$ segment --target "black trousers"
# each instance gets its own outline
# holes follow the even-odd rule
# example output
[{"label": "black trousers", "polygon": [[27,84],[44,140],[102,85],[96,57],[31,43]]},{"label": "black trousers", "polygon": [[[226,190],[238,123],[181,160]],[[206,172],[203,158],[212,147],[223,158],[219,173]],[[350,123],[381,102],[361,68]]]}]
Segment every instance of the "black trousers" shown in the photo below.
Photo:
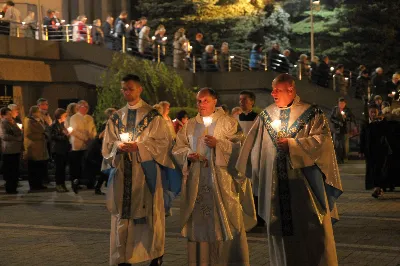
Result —
[{"label": "black trousers", "polygon": [[53,154],[53,156],[55,163],[56,168],[55,175],[56,185],[65,185],[66,175],[66,168],[68,161],[68,154]]},{"label": "black trousers", "polygon": [[337,159],[339,162],[343,162],[345,158],[346,154],[345,141],[345,134],[336,134],[336,132],[333,136],[335,150]]},{"label": "black trousers", "polygon": [[71,151],[70,154],[70,171],[71,181],[73,181],[75,179],[81,180],[82,179],[83,169],[83,164],[84,156],[86,151],[84,150],[80,151]]},{"label": "black trousers", "polygon": [[258,198],[257,196],[253,196],[255,207],[257,218],[257,225],[260,226],[264,226],[265,222],[261,216],[259,216],[258,211]]},{"label": "black trousers", "polygon": [[28,160],[28,178],[30,189],[40,189],[42,186],[43,179],[47,180],[48,172],[48,160],[44,160],[38,161]]},{"label": "black trousers", "polygon": [[7,193],[11,193],[17,191],[18,180],[19,176],[20,162],[20,153],[16,154],[3,154],[3,175],[5,182],[6,180],[5,188]]}]

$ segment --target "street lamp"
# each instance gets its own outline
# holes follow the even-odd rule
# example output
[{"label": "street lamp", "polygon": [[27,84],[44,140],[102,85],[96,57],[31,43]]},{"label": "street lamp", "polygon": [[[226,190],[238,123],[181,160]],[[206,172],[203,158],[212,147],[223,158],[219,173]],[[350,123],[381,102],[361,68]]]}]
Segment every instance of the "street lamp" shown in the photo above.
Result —
[{"label": "street lamp", "polygon": [[320,5],[320,1],[316,1],[310,0],[310,14],[311,32],[310,36],[311,38],[311,59],[312,61],[315,55],[314,46],[314,27],[313,14],[314,6],[318,7],[319,9]]}]

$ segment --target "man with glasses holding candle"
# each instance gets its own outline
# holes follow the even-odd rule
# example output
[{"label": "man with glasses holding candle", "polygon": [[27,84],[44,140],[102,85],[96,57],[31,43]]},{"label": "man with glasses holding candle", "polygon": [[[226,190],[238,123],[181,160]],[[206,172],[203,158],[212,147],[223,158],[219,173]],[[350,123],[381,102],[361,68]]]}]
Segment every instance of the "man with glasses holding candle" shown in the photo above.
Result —
[{"label": "man with glasses holding candle", "polygon": [[[161,167],[174,168],[172,161],[168,155],[172,145],[172,140],[166,122],[158,112],[141,99],[142,87],[138,76],[130,74],[122,78],[122,94],[128,104],[111,116],[107,123],[103,140],[102,153],[104,158],[102,170],[110,172],[107,195],[107,206],[111,214],[110,265],[120,265],[125,266],[151,260],[151,266],[161,265],[164,252],[165,236],[165,208],[171,204],[170,200],[176,196],[177,190],[167,192],[163,190],[164,182]],[[177,183],[175,189],[180,189],[180,182]]]},{"label": "man with glasses holding candle", "polygon": [[[70,172],[72,183],[72,188],[75,193],[78,193],[78,186],[80,181],[82,177],[84,156],[89,144],[96,136],[97,132],[93,117],[87,114],[89,110],[89,104],[84,100],[80,100],[77,104],[77,113],[71,117],[69,126],[67,130],[70,135],[70,142],[72,146],[71,156],[70,161]],[[93,186],[93,184],[89,184],[88,187],[91,185]]]},{"label": "man with glasses holding candle", "polygon": [[272,96],[275,103],[269,106],[260,113],[256,120],[245,141],[236,166],[239,172],[253,180],[253,185],[259,194],[259,214],[266,222],[270,260],[270,266],[338,266],[332,223],[338,220],[337,210],[335,206],[335,202],[342,192],[342,188],[328,121],[324,114],[318,107],[302,102],[296,92],[294,78],[287,74],[282,74],[275,78],[272,84]]},{"label": "man with glasses holding candle", "polygon": [[184,174],[181,198],[181,234],[188,239],[188,265],[249,265],[249,256],[246,233],[245,231],[255,226],[257,222],[251,188],[251,183],[243,175],[239,175],[235,169],[235,164],[240,147],[240,141],[243,135],[236,119],[225,114],[222,108],[216,108],[217,98],[214,90],[207,88],[202,88],[197,95],[198,115],[188,121],[178,133],[175,145],[172,152],[176,160],[181,167]]}]

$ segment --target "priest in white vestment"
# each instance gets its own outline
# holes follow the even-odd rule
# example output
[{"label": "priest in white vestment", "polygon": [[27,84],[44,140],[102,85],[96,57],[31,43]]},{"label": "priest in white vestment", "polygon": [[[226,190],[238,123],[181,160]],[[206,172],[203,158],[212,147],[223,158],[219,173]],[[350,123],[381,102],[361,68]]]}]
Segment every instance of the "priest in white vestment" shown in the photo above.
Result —
[{"label": "priest in white vestment", "polygon": [[142,90],[139,78],[134,75],[126,75],[122,82],[122,93],[127,102],[126,106],[116,112],[109,120],[106,127],[102,151],[104,157],[103,170],[109,168],[110,176],[107,195],[107,206],[111,214],[110,261],[110,265],[127,265],[152,260],[150,266],[161,265],[164,252],[165,236],[165,215],[162,180],[161,167],[175,168],[168,154],[171,148],[172,141],[165,121],[159,113],[140,98]]},{"label": "priest in white vestment", "polygon": [[175,145],[172,152],[177,162],[182,167],[183,175],[181,201],[181,219],[182,235],[188,239],[188,265],[193,266],[218,266],[240,266],[249,265],[249,256],[246,233],[245,231],[255,226],[256,220],[251,188],[251,184],[247,178],[237,173],[235,165],[239,150],[242,136],[237,120],[229,116],[220,108],[216,108],[216,93],[211,89],[205,88],[200,90],[197,96],[198,115],[188,121],[178,133]]},{"label": "priest in white vestment", "polygon": [[338,215],[335,202],[342,192],[342,188],[328,121],[322,111],[317,107],[302,102],[296,94],[295,82],[292,76],[285,74],[281,74],[274,80],[272,93],[275,103],[269,106],[259,114],[245,141],[236,166],[241,173],[252,179],[254,190],[259,198],[258,213],[266,222],[267,228],[270,266],[338,266],[332,223],[338,220]]}]

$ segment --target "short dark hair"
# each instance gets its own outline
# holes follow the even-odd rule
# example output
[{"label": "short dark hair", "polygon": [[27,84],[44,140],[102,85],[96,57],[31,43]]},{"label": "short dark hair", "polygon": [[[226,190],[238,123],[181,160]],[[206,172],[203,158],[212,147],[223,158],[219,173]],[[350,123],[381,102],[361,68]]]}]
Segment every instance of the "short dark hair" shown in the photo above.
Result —
[{"label": "short dark hair", "polygon": [[255,102],[256,100],[256,96],[253,92],[246,90],[244,90],[240,92],[240,95],[247,95],[251,100]]},{"label": "short dark hair", "polygon": [[127,11],[121,11],[120,14],[121,16],[125,16],[126,15],[127,17],[128,13]]},{"label": "short dark hair", "polygon": [[273,85],[282,83],[286,83],[292,85],[294,88],[295,84],[295,80],[293,76],[285,73],[278,75],[273,81]]},{"label": "short dark hair", "polygon": [[125,75],[122,79],[122,83],[123,82],[133,81],[139,83],[141,82],[139,77],[137,75],[133,74],[129,74]]},{"label": "short dark hair", "polygon": [[362,75],[369,74],[369,71],[366,69],[361,72]]},{"label": "short dark hair", "polygon": [[198,93],[199,94],[204,92],[208,92],[210,96],[214,99],[217,99],[217,95],[216,91],[211,88],[205,87],[201,89],[200,89]]},{"label": "short dark hair", "polygon": [[340,102],[346,102],[345,98],[343,97],[341,97],[337,100]]},{"label": "short dark hair", "polygon": [[184,110],[180,110],[177,114],[176,117],[180,122],[183,118],[188,117],[188,113]]},{"label": "short dark hair", "polygon": [[37,101],[37,105],[38,105],[44,102],[48,102],[48,100],[44,98],[39,98]]},{"label": "short dark hair", "polygon": [[11,112],[11,108],[10,110],[8,107],[4,107],[0,109],[0,115],[3,116],[7,114],[7,112]]},{"label": "short dark hair", "polygon": [[15,3],[12,1],[8,1],[7,0],[6,5],[11,6],[15,6]]},{"label": "short dark hair", "polygon": [[322,58],[322,60],[325,60],[327,57],[329,60],[329,56],[327,55],[323,55]]},{"label": "short dark hair", "polygon": [[60,119],[62,115],[66,113],[66,110],[61,108],[57,108],[55,111],[54,116],[56,120]]},{"label": "short dark hair", "polygon": [[373,103],[372,103],[368,105],[368,109],[375,109],[379,110],[379,106],[377,104]]}]

